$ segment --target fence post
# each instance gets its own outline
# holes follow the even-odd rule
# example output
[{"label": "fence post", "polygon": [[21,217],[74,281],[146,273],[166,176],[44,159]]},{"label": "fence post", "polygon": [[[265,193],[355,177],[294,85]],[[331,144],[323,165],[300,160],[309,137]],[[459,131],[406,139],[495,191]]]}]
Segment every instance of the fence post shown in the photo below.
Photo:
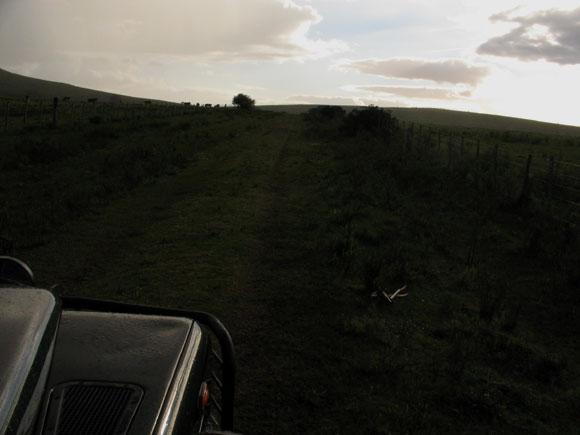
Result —
[{"label": "fence post", "polygon": [[477,142],[476,159],[479,160],[480,154],[480,139],[478,138]]},{"label": "fence post", "polygon": [[530,189],[530,171],[532,159],[532,155],[530,153],[527,160],[522,189],[520,195],[518,199],[518,204],[522,204],[529,199]]},{"label": "fence post", "polygon": [[441,145],[441,132],[439,129],[438,134],[438,151],[440,151]]},{"label": "fence post", "polygon": [[53,128],[56,127],[57,123],[57,112],[58,104],[59,100],[58,97],[54,97],[53,99],[52,118],[52,126]]}]

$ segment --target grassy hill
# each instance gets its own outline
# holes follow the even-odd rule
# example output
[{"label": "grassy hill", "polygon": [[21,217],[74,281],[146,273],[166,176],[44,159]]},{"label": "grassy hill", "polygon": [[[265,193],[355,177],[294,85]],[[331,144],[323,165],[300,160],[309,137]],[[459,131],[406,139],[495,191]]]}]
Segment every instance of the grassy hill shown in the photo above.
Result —
[{"label": "grassy hill", "polygon": [[89,98],[97,98],[101,101],[106,102],[141,102],[145,100],[143,99],[83,88],[67,84],[32,78],[16,74],[0,69],[0,98],[19,99],[28,96],[33,99],[47,99],[68,97],[72,100],[85,100]]},{"label": "grassy hill", "polygon": [[[470,129],[481,129],[501,131],[513,131],[552,135],[562,135],[580,137],[580,127],[556,124],[510,117],[469,112],[427,108],[387,108],[401,121],[444,127],[452,127]],[[261,109],[296,114],[304,113],[317,105],[282,105],[278,106],[261,106]],[[353,106],[348,106],[344,108],[349,111],[361,107]]]},{"label": "grassy hill", "polygon": [[[566,204],[550,200],[550,195],[560,197],[558,173],[532,180],[533,195],[520,202],[522,170],[494,162],[487,150],[478,156],[435,145],[426,138],[396,130],[390,137],[367,130],[348,137],[340,133],[341,119],[317,124],[293,114],[192,108],[188,113],[161,117],[153,110],[132,118],[104,116],[102,123],[80,122],[0,131],[0,236],[13,241],[16,255],[31,265],[40,285],[60,284],[59,293],[207,311],[217,314],[232,331],[238,358],[237,430],[247,434],[346,433],[575,433],[580,402],[580,351],[576,342],[580,331],[580,238]],[[410,295],[392,303],[371,296],[372,291],[393,290],[407,283]],[[562,138],[556,136],[551,146],[558,147]]]}]

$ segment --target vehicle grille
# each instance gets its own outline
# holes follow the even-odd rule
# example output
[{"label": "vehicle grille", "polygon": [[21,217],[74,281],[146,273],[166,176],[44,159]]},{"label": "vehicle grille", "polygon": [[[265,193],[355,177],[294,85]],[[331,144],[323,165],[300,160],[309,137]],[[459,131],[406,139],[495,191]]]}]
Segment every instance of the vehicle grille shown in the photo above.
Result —
[{"label": "vehicle grille", "polygon": [[107,383],[78,382],[60,385],[52,390],[42,433],[49,435],[77,435],[81,434],[102,435],[119,435],[126,434],[143,396],[143,391],[139,386]]}]

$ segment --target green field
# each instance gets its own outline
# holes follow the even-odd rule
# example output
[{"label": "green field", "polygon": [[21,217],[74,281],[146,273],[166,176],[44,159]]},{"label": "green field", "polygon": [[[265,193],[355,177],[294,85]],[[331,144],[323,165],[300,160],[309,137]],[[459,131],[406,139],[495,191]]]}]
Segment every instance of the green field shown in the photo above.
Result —
[{"label": "green field", "polygon": [[[0,235],[14,242],[16,255],[31,265],[41,286],[59,284],[59,293],[209,311],[221,318],[233,334],[238,360],[237,430],[249,434],[346,433],[574,433],[580,404],[579,362],[580,250],[572,209],[546,202],[538,190],[524,203],[516,203],[522,174],[508,165],[492,170],[486,157],[497,139],[486,130],[470,131],[469,141],[482,141],[481,157],[454,157],[449,167],[446,139],[440,149],[421,134],[408,143],[404,130],[396,130],[390,139],[369,132],[345,138],[336,119],[320,126],[294,114],[213,109],[191,111],[184,115],[158,117],[153,111],[138,118],[61,124],[55,128],[32,126],[0,132]],[[542,130],[539,145],[574,162],[578,143]],[[369,297],[372,290],[393,290],[407,283],[410,295],[390,303]],[[526,135],[501,141],[519,152]],[[458,125],[457,133],[474,126]]]}]

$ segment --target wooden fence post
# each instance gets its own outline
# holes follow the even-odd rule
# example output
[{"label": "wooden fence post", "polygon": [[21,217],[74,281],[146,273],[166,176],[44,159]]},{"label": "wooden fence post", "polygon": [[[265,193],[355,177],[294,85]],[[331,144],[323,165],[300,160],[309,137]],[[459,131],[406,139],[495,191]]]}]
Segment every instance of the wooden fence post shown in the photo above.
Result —
[{"label": "wooden fence post", "polygon": [[53,99],[52,118],[52,126],[53,128],[56,127],[57,123],[57,114],[58,104],[59,100],[58,97],[54,97]]},{"label": "wooden fence post", "polygon": [[478,138],[477,142],[476,159],[479,160],[480,154],[480,139]]}]

